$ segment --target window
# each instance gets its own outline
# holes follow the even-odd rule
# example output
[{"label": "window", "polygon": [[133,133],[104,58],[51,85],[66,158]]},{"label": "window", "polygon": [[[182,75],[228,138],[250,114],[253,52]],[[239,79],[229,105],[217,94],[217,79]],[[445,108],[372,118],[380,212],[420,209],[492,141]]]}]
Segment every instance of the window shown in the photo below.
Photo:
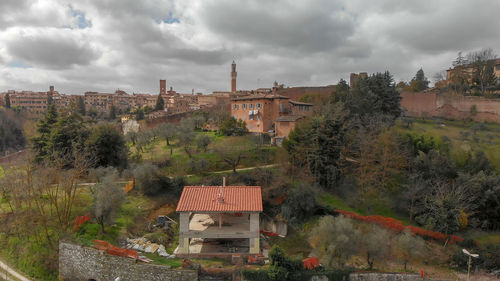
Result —
[{"label": "window", "polygon": [[253,109],[254,108],[254,104],[249,104],[249,109]]},{"label": "window", "polygon": [[235,109],[233,110],[238,110],[238,104],[234,104],[233,108]]},{"label": "window", "polygon": [[237,115],[232,116],[234,117],[234,119],[238,120]]},{"label": "window", "polygon": [[262,108],[262,104],[261,103],[257,103],[256,106],[257,110],[258,109]]},{"label": "window", "polygon": [[246,109],[247,105],[246,104],[242,104],[242,109]]},{"label": "window", "polygon": [[495,67],[496,72],[497,71],[500,71],[500,64],[497,64]]}]

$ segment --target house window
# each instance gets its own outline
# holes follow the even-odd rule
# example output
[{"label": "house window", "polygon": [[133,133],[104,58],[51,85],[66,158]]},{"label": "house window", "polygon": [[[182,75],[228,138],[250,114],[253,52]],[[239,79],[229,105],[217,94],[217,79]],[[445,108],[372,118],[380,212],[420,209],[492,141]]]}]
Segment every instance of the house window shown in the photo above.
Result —
[{"label": "house window", "polygon": [[261,103],[257,103],[256,106],[257,110],[258,109],[262,108],[262,104]]},{"label": "house window", "polygon": [[234,104],[233,108],[235,109],[233,110],[238,110],[238,104]]},{"label": "house window", "polygon": [[242,109],[246,109],[247,105],[246,107],[246,104],[242,104]]},{"label": "house window", "polygon": [[254,108],[254,104],[249,104],[249,109],[253,109]]}]

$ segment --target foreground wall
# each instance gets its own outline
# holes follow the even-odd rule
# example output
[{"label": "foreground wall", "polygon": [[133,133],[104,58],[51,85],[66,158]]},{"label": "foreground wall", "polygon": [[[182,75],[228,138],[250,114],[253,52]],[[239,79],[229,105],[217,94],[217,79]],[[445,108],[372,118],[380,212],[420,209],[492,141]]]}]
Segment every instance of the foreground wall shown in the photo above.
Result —
[{"label": "foreground wall", "polygon": [[144,280],[153,281],[198,281],[198,272],[190,270],[175,270],[171,269],[167,266],[152,265],[138,262],[133,259],[109,255],[96,249],[68,243],[62,241],[59,245],[59,280],[78,281],[86,281],[90,280],[101,281],[114,280],[119,277],[123,280],[132,281],[140,281]]},{"label": "foreground wall", "polygon": [[[452,94],[428,93],[401,93],[401,105],[406,111],[407,116],[418,117],[438,117],[450,119],[472,119],[479,122],[493,122],[500,123],[500,99],[490,99],[482,97],[470,96],[464,96]],[[472,114],[470,109],[475,107],[477,113]]]}]

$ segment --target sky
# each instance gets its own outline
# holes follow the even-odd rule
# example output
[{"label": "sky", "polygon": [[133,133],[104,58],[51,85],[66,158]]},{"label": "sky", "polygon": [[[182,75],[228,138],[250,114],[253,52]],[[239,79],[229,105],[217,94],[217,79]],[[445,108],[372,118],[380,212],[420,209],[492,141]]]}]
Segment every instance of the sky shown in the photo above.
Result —
[{"label": "sky", "polygon": [[230,91],[230,65],[234,59],[237,64],[237,89],[252,89],[271,86],[274,81],[290,86],[314,86],[335,84],[342,78],[348,80],[350,72],[374,72],[390,71],[396,82],[410,80],[421,67],[429,79],[433,80],[434,74],[448,69],[460,50],[465,53],[491,47],[496,54],[500,53],[500,21],[498,17],[500,1],[494,0],[428,0],[411,1],[391,0],[256,0],[252,1],[220,0],[0,0],[0,92],[11,90],[47,91],[51,84],[61,93],[82,94],[87,91],[113,92],[118,89],[133,93],[159,93],[159,79],[166,79],[168,86],[181,93],[223,91]]}]

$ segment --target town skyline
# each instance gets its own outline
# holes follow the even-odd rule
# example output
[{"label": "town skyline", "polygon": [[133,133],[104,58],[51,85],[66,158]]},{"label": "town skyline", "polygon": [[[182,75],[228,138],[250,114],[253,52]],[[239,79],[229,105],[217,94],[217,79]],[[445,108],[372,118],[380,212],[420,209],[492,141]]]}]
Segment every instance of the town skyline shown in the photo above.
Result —
[{"label": "town skyline", "polygon": [[87,91],[112,92],[118,89],[131,93],[158,93],[157,84],[158,79],[167,79],[167,85],[182,93],[198,92],[229,91],[231,62],[235,60],[238,66],[238,89],[253,89],[271,86],[275,80],[288,86],[311,86],[336,84],[340,78],[348,80],[350,73],[364,71],[370,73],[389,70],[396,81],[409,81],[421,66],[430,80],[436,72],[445,71],[461,50],[465,53],[483,48],[498,46],[500,25],[495,19],[494,10],[500,4],[476,5],[473,15],[466,1],[454,2],[448,1],[401,4],[396,1],[386,1],[384,5],[363,3],[359,1],[249,3],[194,1],[107,2],[103,3],[68,1],[41,0],[36,2],[20,1],[3,1],[0,6],[4,12],[0,17],[0,92],[11,90],[41,91],[54,84],[61,93],[82,94]]}]

